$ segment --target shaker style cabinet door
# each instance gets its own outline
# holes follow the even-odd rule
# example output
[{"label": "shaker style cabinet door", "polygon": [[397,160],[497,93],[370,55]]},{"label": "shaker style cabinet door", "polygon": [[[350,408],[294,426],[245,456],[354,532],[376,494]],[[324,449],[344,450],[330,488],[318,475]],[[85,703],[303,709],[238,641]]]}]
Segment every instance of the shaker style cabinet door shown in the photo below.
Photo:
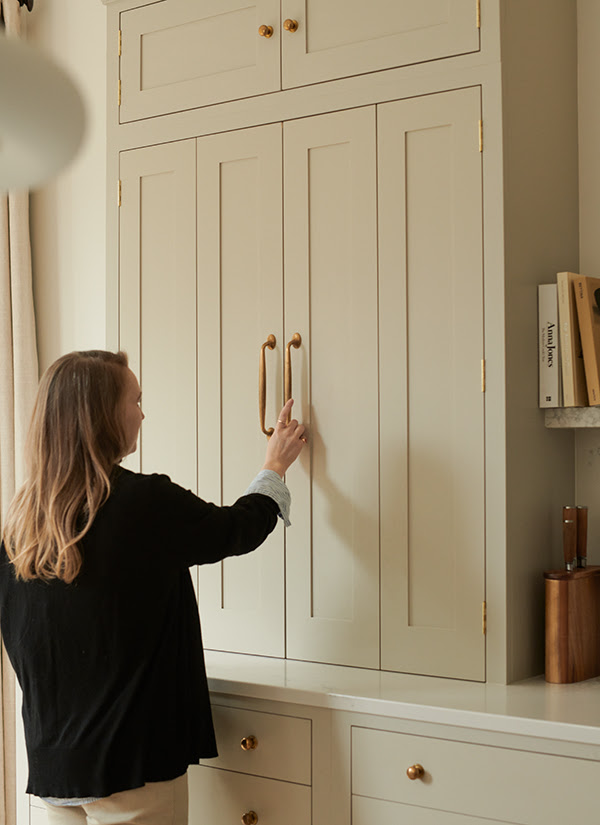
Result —
[{"label": "shaker style cabinet door", "polygon": [[284,123],[285,345],[299,332],[302,346],[290,350],[295,416],[309,427],[309,444],[286,476],[293,498],[292,526],[286,533],[287,651],[288,658],[374,668],[379,667],[378,380],[377,309],[377,236],[375,108],[363,108]]},{"label": "shaker style cabinet door", "polygon": [[165,473],[186,489],[197,490],[196,461],[196,259],[195,249],[196,213],[195,140],[121,152],[120,171],[122,191],[120,214],[120,321],[119,346],[128,353],[131,370],[138,376],[142,390],[142,407],[146,416],[141,428],[138,450],[124,464],[136,471]]},{"label": "shaker style cabinet door", "polygon": [[282,85],[286,88],[452,56],[479,50],[479,29],[477,25],[477,0],[371,0],[367,3],[362,0],[282,0]]},{"label": "shaker style cabinet door", "polygon": [[[267,440],[259,420],[259,363],[262,349],[265,371],[265,430],[274,427],[282,402],[283,325],[282,282],[281,124],[277,124],[202,138],[197,141],[198,185],[197,257],[198,279],[198,471],[200,495],[219,504],[230,504],[240,497],[264,463]],[[200,606],[205,644],[208,648],[284,657],[284,529],[281,523],[256,552],[200,568]],[[262,346],[269,340],[274,346]]]},{"label": "shaker style cabinet door", "polygon": [[[197,3],[186,0],[169,0],[121,13],[121,95],[120,118],[121,123],[269,92],[280,88],[280,51],[279,0],[203,0]],[[261,36],[258,29],[264,25],[273,28],[272,37]]]},{"label": "shaker style cabinet door", "polygon": [[482,168],[479,146],[480,92],[477,87],[380,105],[378,109],[380,280],[381,525],[382,669],[476,680],[485,680],[485,651],[482,627],[482,604],[485,598],[484,401],[481,378],[483,349]]}]

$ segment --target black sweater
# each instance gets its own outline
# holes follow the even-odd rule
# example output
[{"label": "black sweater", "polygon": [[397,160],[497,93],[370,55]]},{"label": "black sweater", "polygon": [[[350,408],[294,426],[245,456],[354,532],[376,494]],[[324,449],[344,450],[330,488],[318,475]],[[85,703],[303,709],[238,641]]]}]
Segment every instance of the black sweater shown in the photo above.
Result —
[{"label": "black sweater", "polygon": [[74,583],[31,581],[17,581],[2,545],[0,560],[0,623],[5,645],[23,691],[23,716],[29,764],[28,792],[43,797],[98,797],[183,775],[189,765],[217,754],[209,700],[197,606],[188,567],[246,553],[258,547],[275,527],[279,506],[269,497],[257,494],[245,495],[229,508],[209,504],[160,475],[144,475],[118,469],[109,500],[103,505],[82,544],[83,568]]}]

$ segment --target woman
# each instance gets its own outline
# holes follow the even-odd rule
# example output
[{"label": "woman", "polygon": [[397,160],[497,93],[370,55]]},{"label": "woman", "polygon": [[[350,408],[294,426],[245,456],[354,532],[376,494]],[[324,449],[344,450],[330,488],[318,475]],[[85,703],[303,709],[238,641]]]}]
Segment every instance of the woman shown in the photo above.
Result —
[{"label": "woman", "polygon": [[250,552],[264,541],[281,515],[287,523],[289,493],[281,478],[305,444],[304,427],[294,420],[286,424],[293,401],[285,404],[267,448],[264,467],[241,498],[228,508],[207,503],[161,475],[142,475],[118,467],[122,458],[135,450],[142,418],[140,387],[123,353],[74,352],[57,360],[41,378],[28,441],[28,479],[9,507],[0,555],[0,613],[3,638],[23,691],[23,714],[29,765],[28,792],[45,799],[50,823],[139,823],[145,825],[184,825],[187,821],[187,766],[217,754],[211,717],[198,614],[188,567]]}]

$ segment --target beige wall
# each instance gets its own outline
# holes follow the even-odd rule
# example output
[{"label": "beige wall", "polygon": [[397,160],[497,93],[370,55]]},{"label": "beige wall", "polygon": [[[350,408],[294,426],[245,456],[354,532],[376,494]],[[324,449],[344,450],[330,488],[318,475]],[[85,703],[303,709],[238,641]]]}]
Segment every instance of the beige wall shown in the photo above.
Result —
[{"label": "beige wall", "polygon": [[[579,73],[578,79],[579,115],[580,240],[580,269],[583,274],[600,277],[600,2],[596,0],[578,0],[578,27]],[[578,431],[576,438],[576,503],[588,505],[590,520],[589,555],[591,563],[600,564],[600,430],[591,429]]]},{"label": "beige wall", "polygon": [[106,80],[106,7],[98,0],[38,0],[31,14],[26,12],[29,37],[69,72],[81,89],[87,108],[87,133],[77,159],[55,180],[32,195],[32,235],[34,282],[40,364],[42,370],[59,355],[74,349],[104,348],[106,307],[105,294],[106,272],[105,234],[106,230],[106,160]]}]

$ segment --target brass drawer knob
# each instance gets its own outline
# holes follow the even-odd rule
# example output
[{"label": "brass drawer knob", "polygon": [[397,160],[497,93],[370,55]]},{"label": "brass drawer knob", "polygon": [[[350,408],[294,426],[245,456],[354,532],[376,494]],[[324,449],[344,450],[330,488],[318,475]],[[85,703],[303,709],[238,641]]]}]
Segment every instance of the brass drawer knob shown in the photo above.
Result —
[{"label": "brass drawer knob", "polygon": [[407,769],[407,775],[409,779],[414,780],[419,779],[423,777],[425,772],[423,766],[419,764],[415,764]]},{"label": "brass drawer knob", "polygon": [[241,821],[244,825],[257,825],[259,820],[257,814],[253,811],[249,811],[242,816]]},{"label": "brass drawer knob", "polygon": [[298,21],[291,19],[286,19],[283,24],[283,29],[291,33],[298,31]]},{"label": "brass drawer knob", "polygon": [[253,735],[242,738],[240,745],[243,750],[248,751],[256,749],[258,745],[258,739]]},{"label": "brass drawer knob", "polygon": [[273,34],[274,31],[272,26],[265,25],[261,25],[258,30],[259,35],[266,38],[270,38]]}]

